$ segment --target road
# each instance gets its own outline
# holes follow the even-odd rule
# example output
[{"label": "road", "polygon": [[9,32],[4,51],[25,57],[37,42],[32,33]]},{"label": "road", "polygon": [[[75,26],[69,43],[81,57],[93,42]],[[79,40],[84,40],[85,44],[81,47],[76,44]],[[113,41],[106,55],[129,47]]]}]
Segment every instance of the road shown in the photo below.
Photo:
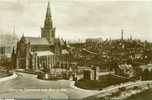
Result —
[{"label": "road", "polygon": [[83,100],[93,100],[98,98],[98,99],[102,97],[106,97],[104,96],[111,94],[115,91],[119,90],[119,88],[125,87],[126,89],[133,88],[135,86],[147,88],[147,84],[152,84],[152,81],[138,81],[134,82],[127,82],[123,84],[111,86],[105,88],[96,94],[86,98]]},{"label": "road", "polygon": [[17,73],[18,77],[14,79],[3,82],[0,82],[0,97],[3,98],[37,98],[45,98],[47,97],[57,99],[81,99],[83,98],[97,93],[97,91],[87,91],[80,89],[75,88],[71,86],[72,81],[68,80],[49,81],[45,80],[41,80],[37,79],[35,75],[23,73]]}]

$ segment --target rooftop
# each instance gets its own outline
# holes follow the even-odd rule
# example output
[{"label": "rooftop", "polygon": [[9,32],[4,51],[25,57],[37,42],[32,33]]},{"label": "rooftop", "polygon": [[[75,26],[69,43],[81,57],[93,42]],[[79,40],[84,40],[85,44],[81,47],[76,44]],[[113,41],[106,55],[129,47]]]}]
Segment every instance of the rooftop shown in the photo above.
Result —
[{"label": "rooftop", "polygon": [[38,54],[36,55],[38,56],[43,56],[54,55],[54,53],[50,51],[37,51],[32,53]]},{"label": "rooftop", "polygon": [[50,45],[48,40],[46,38],[34,37],[25,37],[26,42],[28,42],[32,45]]}]

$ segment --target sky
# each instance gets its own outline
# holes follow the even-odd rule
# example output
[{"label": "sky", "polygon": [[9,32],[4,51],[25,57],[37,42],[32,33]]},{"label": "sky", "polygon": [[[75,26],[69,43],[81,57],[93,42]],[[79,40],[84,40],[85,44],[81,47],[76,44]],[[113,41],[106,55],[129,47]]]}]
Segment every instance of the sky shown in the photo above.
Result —
[{"label": "sky", "polygon": [[[63,38],[69,40],[75,40],[89,38],[96,38],[100,37],[104,39],[107,38],[117,39],[121,37],[121,29],[125,30],[124,31],[124,37],[128,39],[131,35],[135,39],[140,39],[145,40],[152,41],[152,1],[127,1],[113,0],[109,1],[105,0],[49,0],[50,1],[52,17],[53,17],[53,23],[56,28],[56,37]],[[17,35],[20,36],[23,34],[26,36],[40,36],[41,28],[43,25],[45,17],[47,5],[48,0],[4,0],[0,0],[0,34],[4,34],[13,32],[14,28]]]}]

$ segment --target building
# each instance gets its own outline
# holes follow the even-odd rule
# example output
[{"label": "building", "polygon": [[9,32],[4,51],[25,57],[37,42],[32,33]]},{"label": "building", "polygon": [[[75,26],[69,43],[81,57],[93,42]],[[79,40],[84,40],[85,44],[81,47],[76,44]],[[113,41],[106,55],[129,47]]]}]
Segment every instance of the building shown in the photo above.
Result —
[{"label": "building", "polygon": [[15,30],[12,35],[11,33],[0,34],[0,59],[4,57],[2,56],[5,56],[9,58],[11,57],[11,53],[13,49],[13,47],[16,47],[16,42],[17,44],[18,38],[16,34],[15,35]]},{"label": "building", "polygon": [[4,33],[6,34],[2,33],[0,35],[0,65],[4,67],[5,66],[6,67],[7,65],[8,67],[11,61],[11,54],[14,46],[15,48],[16,46],[16,42],[17,44],[18,38],[16,34],[15,35],[15,30],[12,35],[12,33]]},{"label": "building", "polygon": [[[13,49],[12,58],[12,65],[18,69],[35,70],[42,70],[47,72],[51,71],[52,68],[68,68],[70,64],[69,52],[67,48],[67,44],[65,40],[61,39],[55,37],[55,28],[53,25],[53,24],[50,7],[50,3],[48,3],[46,15],[44,23],[44,25],[41,29],[41,37],[27,37],[23,35],[22,35],[21,39],[17,42],[17,47],[15,52]],[[14,61],[15,63],[15,64],[13,63]]]},{"label": "building", "polygon": [[86,41],[86,43],[102,43],[103,41],[103,39],[101,38],[87,38]]}]

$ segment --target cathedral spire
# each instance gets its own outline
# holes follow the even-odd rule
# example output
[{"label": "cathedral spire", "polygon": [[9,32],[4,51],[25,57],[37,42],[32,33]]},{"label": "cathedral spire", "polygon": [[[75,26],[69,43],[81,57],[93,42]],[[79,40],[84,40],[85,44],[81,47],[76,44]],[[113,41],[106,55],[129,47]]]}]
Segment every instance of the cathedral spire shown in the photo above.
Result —
[{"label": "cathedral spire", "polygon": [[50,6],[50,2],[48,2],[46,16],[44,26],[45,28],[52,29],[53,27],[53,26],[52,23],[53,25],[52,20],[51,11]]},{"label": "cathedral spire", "polygon": [[53,27],[53,23],[51,13],[50,2],[48,2],[47,8],[46,15],[44,23],[44,27],[41,28],[41,37],[44,38],[45,38],[50,41],[55,38],[55,28]]},{"label": "cathedral spire", "polygon": [[51,11],[50,6],[50,2],[48,1],[47,11],[46,16],[47,18],[48,16],[51,17]]}]

